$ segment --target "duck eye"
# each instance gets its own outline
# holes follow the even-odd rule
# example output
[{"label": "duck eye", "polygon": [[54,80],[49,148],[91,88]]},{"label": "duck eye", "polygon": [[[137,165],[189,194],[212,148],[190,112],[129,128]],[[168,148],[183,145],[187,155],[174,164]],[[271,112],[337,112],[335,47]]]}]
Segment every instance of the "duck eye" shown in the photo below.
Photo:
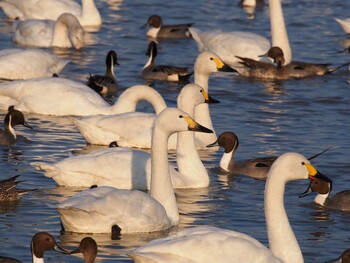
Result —
[{"label": "duck eye", "polygon": [[179,115],[179,118],[183,118],[183,116],[181,115]]},{"label": "duck eye", "polygon": [[305,165],[305,162],[300,163],[303,165]]}]

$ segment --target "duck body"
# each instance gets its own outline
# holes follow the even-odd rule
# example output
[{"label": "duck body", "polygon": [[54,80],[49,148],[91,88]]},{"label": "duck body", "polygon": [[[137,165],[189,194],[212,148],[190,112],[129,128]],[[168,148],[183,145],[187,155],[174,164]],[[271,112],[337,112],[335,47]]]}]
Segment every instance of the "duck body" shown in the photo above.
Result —
[{"label": "duck body", "polygon": [[73,47],[78,50],[84,46],[84,35],[85,33],[79,22],[72,14],[68,13],[64,13],[57,18],[57,20],[38,20],[32,19],[23,21],[19,21],[16,25],[14,35],[12,40],[16,43],[24,46],[39,47],[52,47],[69,48]]},{"label": "duck body", "polygon": [[159,102],[159,94],[154,92],[154,89],[144,85],[135,85],[125,90],[119,97],[115,104],[111,106],[98,94],[88,87],[78,82],[62,78],[38,78],[36,79],[26,80],[0,84],[0,107],[5,108],[11,105],[15,105],[17,109],[22,111],[46,115],[63,116],[82,116],[102,114],[107,115],[118,113],[135,111],[138,102],[143,99],[149,101],[154,107],[164,108],[164,104]]},{"label": "duck body", "polygon": [[[10,49],[6,49],[0,50],[0,78],[8,80],[20,80],[43,77],[50,77],[54,74],[59,74],[70,61],[58,58],[58,57],[43,50],[37,49],[21,49],[14,48]],[[32,61],[29,66],[28,61]]]},{"label": "duck body", "polygon": [[185,24],[169,25],[163,25],[163,23],[161,17],[157,15],[153,15],[148,18],[148,20],[146,23],[143,27],[147,26],[148,25],[152,27],[147,33],[147,36],[153,38],[163,38],[167,39],[186,38],[192,37],[189,31],[189,27],[190,27],[194,24],[190,23]]},{"label": "duck body", "polygon": [[194,73],[188,71],[187,67],[178,67],[166,65],[155,65],[155,59],[158,53],[157,48],[157,44],[153,41],[151,41],[148,48],[147,54],[149,58],[141,71],[141,78],[148,80],[158,80],[173,81],[175,82],[183,80],[187,80]]},{"label": "duck body", "polygon": [[61,14],[66,13],[70,13],[77,17],[79,21],[82,26],[99,26],[103,23],[99,12],[95,5],[94,0],[82,0],[82,6],[75,1],[71,0],[62,0],[58,1],[52,0],[3,0],[0,2],[0,6],[8,17],[13,20],[20,19],[18,20],[38,19],[43,20],[47,19],[51,19],[56,20]]},{"label": "duck body", "polygon": [[106,68],[105,75],[94,75],[90,76],[86,85],[88,86],[97,92],[103,94],[115,94],[117,91],[117,81],[115,77],[114,70],[114,66],[119,64],[117,60],[117,55],[115,51],[112,50],[107,53],[105,64],[106,62]]},{"label": "duck body", "polygon": [[[108,145],[112,141],[117,141],[119,146],[127,147],[146,148],[151,148],[151,136],[155,115],[144,113],[125,113],[106,116],[91,116],[80,118],[75,118],[74,123],[89,144]],[[220,71],[225,70],[225,66],[219,58],[214,54],[210,52],[203,52],[197,57],[195,65],[195,83],[202,87],[208,94],[208,83],[210,74]],[[208,105],[206,104],[196,105],[194,117],[209,127],[213,130],[213,126]],[[198,149],[206,149],[206,145],[216,140],[216,136],[214,132],[213,134],[202,134],[204,135],[195,134],[196,144]],[[168,143],[169,149],[176,149],[177,139],[177,135],[172,135]],[[162,98],[163,103],[160,103],[160,109],[163,109],[167,106]],[[160,93],[157,97],[161,98]],[[155,112],[157,114],[161,111]]]},{"label": "duck body", "polygon": [[[151,158],[150,154],[146,152],[121,148],[111,148],[106,150],[96,151],[88,154],[67,158],[53,165],[42,163],[33,163],[34,166],[46,171],[44,175],[54,179],[58,185],[71,186],[89,187],[93,185],[104,185],[111,186],[122,189],[139,189],[146,190],[151,188]],[[177,136],[176,160],[178,165],[178,172],[170,165],[169,174],[174,188],[200,188],[209,186],[209,176],[205,168],[198,155],[193,132],[183,132]],[[192,115],[196,105],[205,102],[205,98],[210,99],[203,89],[197,85],[193,84],[187,84],[181,91],[178,97],[178,108],[183,110]],[[152,127],[155,125],[157,116],[155,114],[152,119]],[[132,122],[138,123],[137,120],[127,118],[128,123]]]},{"label": "duck body", "polygon": [[[212,227],[203,226],[185,229],[165,238],[153,240],[147,244],[136,249],[128,255],[137,262],[232,262],[236,263],[249,262],[272,263],[270,262],[299,263],[304,262],[302,254],[299,246],[289,222],[284,206],[284,196],[285,184],[289,181],[294,180],[305,179],[317,176],[317,171],[309,162],[306,158],[299,154],[295,153],[285,153],[276,159],[269,172],[267,182],[266,180],[264,205],[269,244],[269,249],[253,238],[240,232]],[[208,251],[208,247],[213,248]]]},{"label": "duck body", "polygon": [[33,190],[25,189],[20,189],[16,188],[17,184],[21,182],[20,181],[16,181],[19,175],[18,175],[8,178],[9,179],[0,180],[0,202],[9,201],[16,201],[20,199],[20,197]]},{"label": "duck body", "polygon": [[247,57],[256,60],[260,60],[260,55],[265,54],[270,47],[270,43],[269,40],[262,36],[253,33],[237,31],[230,32],[212,31],[202,31],[198,29],[194,28],[190,28],[190,31],[193,37],[197,44],[200,51],[204,51],[205,50],[210,51],[216,54],[221,58],[224,63],[233,68],[238,65],[237,62],[241,61],[235,56]]},{"label": "duck body", "polygon": [[[179,222],[179,215],[174,192],[172,186],[169,170],[167,147],[166,145],[169,137],[172,133],[190,130],[195,131],[212,132],[197,123],[186,113],[178,109],[172,108],[167,108],[158,116],[154,127],[152,143],[151,158],[151,164],[152,168],[150,194],[135,190],[131,191],[123,190],[105,186],[93,188],[79,193],[56,206],[60,215],[63,226],[66,231],[93,233],[111,233],[113,229],[116,225],[122,234],[126,233],[147,232],[164,230]],[[113,207],[117,209],[110,209]]]}]

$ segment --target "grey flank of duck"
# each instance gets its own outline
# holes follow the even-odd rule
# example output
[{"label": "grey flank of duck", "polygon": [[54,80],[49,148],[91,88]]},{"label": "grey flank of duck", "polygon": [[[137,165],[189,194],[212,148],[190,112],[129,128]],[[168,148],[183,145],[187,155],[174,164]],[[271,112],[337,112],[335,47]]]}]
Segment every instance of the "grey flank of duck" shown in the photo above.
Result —
[{"label": "grey flank of duck", "polygon": [[0,145],[5,145],[9,146],[15,144],[16,142],[17,136],[15,132],[14,127],[17,125],[22,125],[28,128],[32,129],[32,128],[25,120],[23,113],[19,111],[14,109],[14,106],[10,106],[8,109],[8,113],[6,115],[4,119],[4,130],[0,130]]},{"label": "grey flank of duck", "polygon": [[[33,237],[31,243],[32,262],[35,263],[44,263],[44,252],[46,251],[53,250],[59,253],[65,254],[69,254],[69,252],[59,246],[52,235],[46,232],[37,232]],[[13,263],[19,263],[22,262],[14,258],[4,257],[0,256],[0,262]]]},{"label": "grey flank of duck", "polygon": [[350,263],[350,249],[348,249],[344,251],[339,258],[327,261],[324,263]]},{"label": "grey flank of duck", "polygon": [[187,38],[191,37],[191,35],[188,29],[190,27],[194,24],[192,23],[183,24],[171,25],[163,25],[162,18],[158,15],[153,15],[148,18],[148,19],[145,25],[141,27],[144,28],[148,25],[152,27],[147,33],[147,36],[153,38]]},{"label": "grey flank of duck", "polygon": [[152,40],[149,44],[147,54],[149,58],[141,71],[141,77],[147,80],[154,80],[175,81],[173,82],[182,81],[187,81],[188,79],[193,73],[188,71],[187,67],[178,67],[166,65],[155,65],[155,59],[158,53],[157,48],[157,44]]},{"label": "grey flank of duck", "polygon": [[84,263],[91,263],[95,262],[95,261],[97,254],[98,249],[96,241],[92,238],[90,237],[86,237],[81,240],[81,241],[78,248],[75,250],[70,252],[70,254],[82,253],[84,258]]},{"label": "grey flank of duck", "polygon": [[7,201],[16,201],[20,199],[20,197],[29,192],[33,191],[37,189],[20,189],[16,188],[17,184],[18,184],[22,181],[16,181],[16,180],[19,175],[18,175],[2,180],[0,180],[0,202]]},{"label": "grey flank of duck", "polygon": [[229,131],[227,131],[222,133],[214,143],[208,145],[207,147],[219,146],[224,148],[224,153],[221,159],[220,164],[220,168],[227,172],[237,174],[241,174],[260,180],[266,180],[268,172],[272,164],[276,160],[276,156],[262,158],[258,158],[241,161],[238,162],[234,160],[234,156],[239,144],[238,138],[236,134]]},{"label": "grey flank of duck", "polygon": [[119,64],[117,60],[117,54],[115,51],[111,50],[107,53],[106,60],[105,59],[106,68],[105,75],[90,75],[90,76],[86,85],[93,89],[94,90],[98,93],[105,94],[115,94],[117,91],[117,81],[115,77],[114,70],[114,66]]},{"label": "grey flank of duck", "polygon": [[317,194],[314,200],[314,202],[318,204],[327,208],[344,211],[346,212],[350,212],[350,190],[345,190],[334,194],[331,198],[330,194],[332,189],[332,180],[326,176],[322,175],[323,176],[316,180],[310,180],[308,188],[304,193],[299,196],[303,197],[315,191]]}]

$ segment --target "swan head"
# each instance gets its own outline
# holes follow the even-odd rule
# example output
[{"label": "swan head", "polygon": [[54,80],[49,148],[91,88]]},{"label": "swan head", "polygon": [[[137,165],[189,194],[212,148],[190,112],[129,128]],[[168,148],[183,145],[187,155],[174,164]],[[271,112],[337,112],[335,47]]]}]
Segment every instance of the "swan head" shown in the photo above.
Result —
[{"label": "swan head", "polygon": [[229,153],[233,151],[236,151],[239,145],[239,141],[237,136],[234,132],[228,131],[221,133],[220,135],[216,141],[211,144],[210,144],[205,147],[212,147],[219,146],[224,148],[225,153]]},{"label": "swan head", "polygon": [[162,20],[160,16],[156,15],[153,15],[149,17],[147,21],[141,28],[145,28],[148,25],[155,28],[160,28],[162,25]]},{"label": "swan head", "polygon": [[85,33],[84,29],[80,26],[81,27],[75,26],[74,26],[69,29],[69,38],[71,42],[75,49],[80,49],[84,47],[84,37]]},{"label": "swan head", "polygon": [[278,157],[271,167],[268,175],[268,179],[273,176],[279,177],[283,177],[284,181],[286,182],[294,180],[306,179],[310,178],[311,179],[318,179],[321,175],[316,169],[310,162],[309,160],[302,155],[298,153],[289,152],[282,155]]},{"label": "swan head", "polygon": [[213,53],[208,51],[205,51],[200,53],[197,57],[194,66],[195,73],[196,72],[204,74],[209,75],[212,73],[220,71],[229,72],[233,72],[233,69],[226,65],[218,56]]},{"label": "swan head", "polygon": [[208,133],[213,133],[213,131],[201,125],[194,121],[190,115],[181,110],[177,108],[166,108],[159,114],[156,120],[154,125],[155,129],[160,129],[166,132],[170,135],[177,132],[186,131],[194,131]]}]

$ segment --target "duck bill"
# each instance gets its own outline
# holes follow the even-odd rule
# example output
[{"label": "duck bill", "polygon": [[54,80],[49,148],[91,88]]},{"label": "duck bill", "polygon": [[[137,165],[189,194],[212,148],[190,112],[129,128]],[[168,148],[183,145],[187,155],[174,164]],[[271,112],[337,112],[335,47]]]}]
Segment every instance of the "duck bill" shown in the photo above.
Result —
[{"label": "duck bill", "polygon": [[147,27],[148,23],[148,20],[144,25],[139,28],[142,29],[143,29]]},{"label": "duck bill", "polygon": [[205,127],[201,125],[196,122],[190,117],[185,117],[185,119],[188,124],[188,129],[189,131],[193,131],[207,133],[213,133],[213,131],[212,130]]},{"label": "duck bill", "polygon": [[81,253],[80,249],[78,248],[68,253],[71,255],[72,254],[76,254]]},{"label": "duck bill", "polygon": [[53,250],[59,253],[64,254],[70,254],[71,252],[61,247],[56,243],[56,245],[55,245]]},{"label": "duck bill", "polygon": [[268,57],[268,51],[267,53],[260,55],[257,56],[259,57]]},{"label": "duck bill", "polygon": [[216,140],[216,141],[206,146],[208,148],[219,146],[218,144],[218,140]]},{"label": "duck bill", "polygon": [[308,187],[307,190],[303,193],[299,195],[299,198],[302,198],[312,193],[311,184],[311,179]]},{"label": "duck bill", "polygon": [[31,127],[26,121],[25,123],[24,121],[23,126],[28,128],[33,129],[32,125]]}]

